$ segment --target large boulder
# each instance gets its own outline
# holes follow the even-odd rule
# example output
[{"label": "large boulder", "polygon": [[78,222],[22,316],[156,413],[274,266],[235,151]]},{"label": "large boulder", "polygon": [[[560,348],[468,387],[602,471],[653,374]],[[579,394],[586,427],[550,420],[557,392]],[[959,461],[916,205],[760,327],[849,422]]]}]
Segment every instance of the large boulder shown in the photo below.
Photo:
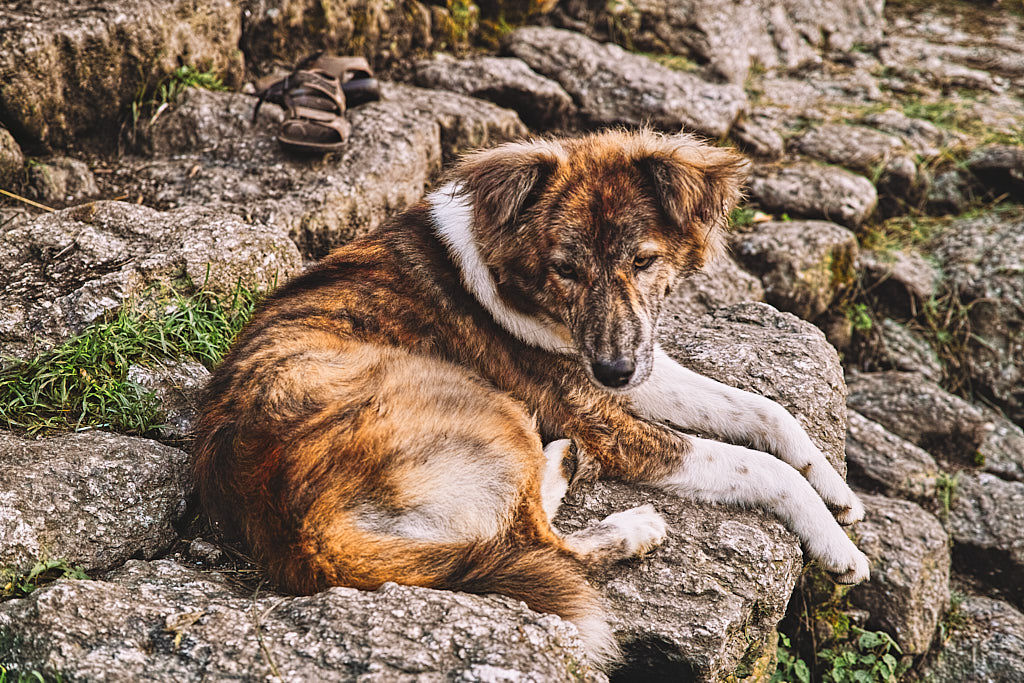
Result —
[{"label": "large boulder", "polygon": [[20,224],[0,236],[0,262],[20,265],[0,272],[0,337],[7,353],[27,357],[83,330],[88,324],[121,307],[125,300],[141,294],[158,282],[180,285],[183,278],[195,286],[205,285],[211,291],[229,293],[239,282],[263,290],[301,271],[301,259],[295,246],[282,231],[259,224],[248,224],[236,217],[195,207],[166,213],[124,202],[100,201],[56,212]]},{"label": "large boulder", "polygon": [[239,94],[193,90],[143,134],[140,143],[147,156],[127,160],[117,180],[162,208],[197,204],[219,207],[243,217],[277,227],[296,241],[306,256],[317,258],[350,239],[368,233],[392,215],[419,200],[429,184],[439,175],[442,161],[465,151],[521,137],[527,130],[514,112],[475,98],[454,93],[383,84],[381,100],[354,108],[345,113],[353,128],[343,151],[320,158],[298,156],[282,150],[276,139],[282,112],[270,104],[261,108],[256,125],[251,125],[253,99]]},{"label": "large boulder", "polygon": [[476,56],[457,60],[447,55],[437,54],[431,58],[418,61],[415,66],[415,83],[421,87],[456,92],[490,101],[502,107],[515,110],[523,121],[532,128],[541,129],[567,125],[575,114],[575,106],[569,94],[557,83],[534,72],[522,60],[509,57]]},{"label": "large boulder", "polygon": [[867,511],[865,520],[856,527],[857,546],[871,559],[872,573],[870,581],[853,588],[848,595],[851,604],[869,611],[868,625],[872,628],[884,630],[894,638],[905,654],[922,654],[928,651],[939,620],[948,607],[950,598],[949,582],[950,562],[949,539],[938,520],[916,504],[868,494],[862,498]]},{"label": "large boulder", "polygon": [[178,537],[173,525],[185,512],[192,487],[188,471],[189,457],[185,452],[143,439],[93,431],[33,441],[0,431],[0,567],[26,572],[39,559],[61,560],[90,569],[104,569],[121,565],[131,557],[151,557],[164,550]]},{"label": "large boulder", "polygon": [[856,267],[860,273],[863,285],[884,311],[903,319],[913,317],[914,312],[920,310],[923,304],[938,293],[938,286],[941,276],[934,264],[916,251],[906,250],[874,250],[868,249],[859,251]]},{"label": "large boulder", "polygon": [[803,162],[785,166],[755,165],[749,184],[749,197],[767,212],[787,213],[795,217],[820,218],[836,222],[851,228],[859,227],[871,214],[877,205],[877,192],[873,184],[866,178],[835,167]]},{"label": "large boulder", "polygon": [[806,320],[814,320],[826,312],[834,300],[852,284],[855,278],[854,266],[858,249],[856,236],[846,228],[826,221],[769,221],[755,224],[750,230],[737,236],[733,243],[735,253],[747,268],[758,274],[763,282],[767,301],[778,308],[792,313]]},{"label": "large boulder", "polygon": [[851,409],[848,413],[849,428],[846,439],[846,452],[850,481],[860,488],[914,501],[927,502],[934,499],[940,469],[934,458],[921,448],[890,433],[877,423]]},{"label": "large boulder", "polygon": [[61,147],[87,136],[109,145],[122,122],[131,116],[130,105],[140,92],[153,93],[159,81],[183,63],[219,74],[228,84],[240,82],[243,68],[242,56],[237,47],[241,34],[241,12],[231,0],[109,0],[69,3],[51,0],[30,0],[0,7],[0,119],[25,144]]},{"label": "large boulder", "polygon": [[198,571],[168,560],[152,562],[133,561],[102,581],[63,580],[34,592],[29,598],[0,604],[0,661],[16,672],[38,671],[47,676],[73,680],[109,681],[140,680],[175,682],[185,680],[377,680],[550,681],[607,680],[586,665],[574,627],[555,616],[533,613],[521,603],[501,596],[476,596],[388,584],[373,592],[337,587],[309,597],[290,597],[258,590],[241,591],[223,575]]},{"label": "large boulder", "polygon": [[662,325],[659,341],[664,349],[684,366],[724,383],[767,396],[790,410],[837,470],[845,476],[844,441],[847,429],[846,386],[837,352],[828,342],[820,330],[790,314],[781,312],[766,304],[751,302],[717,308],[698,318],[669,313]]},{"label": "large boulder", "polygon": [[665,314],[696,317],[718,307],[751,301],[762,302],[766,299],[764,288],[758,278],[743,270],[731,255],[725,255],[715,260],[699,271],[678,282],[664,305]]},{"label": "large boulder", "polygon": [[720,138],[727,133],[746,103],[746,95],[740,86],[710,84],[691,74],[670,69],[644,56],[626,51],[614,44],[597,42],[579,33],[547,27],[523,27],[505,36],[502,43],[505,52],[523,60],[535,71],[556,81],[573,97],[582,117],[595,126],[648,124],[664,130],[677,131],[681,128]]},{"label": "large boulder", "polygon": [[954,630],[933,659],[921,668],[921,680],[937,683],[961,683],[968,681],[999,683],[1014,683],[1020,680],[1021,664],[1024,659],[1024,615],[1005,602],[977,596],[969,596],[957,607],[958,615],[964,623]]},{"label": "large boulder", "polygon": [[829,50],[847,51],[856,44],[867,45],[878,43],[882,38],[884,1],[878,0],[843,0],[838,2],[818,3],[808,0],[756,0],[752,2],[716,2],[712,0],[639,0],[629,3],[607,3],[596,0],[571,0],[561,6],[568,23],[582,26],[595,35],[618,37],[641,49],[691,55],[709,66],[712,73],[736,83],[743,83],[755,62],[763,67],[792,69],[820,60],[820,53]]},{"label": "large boulder", "polygon": [[945,285],[969,310],[971,336],[966,361],[966,369],[976,384],[1005,409],[1010,417],[1019,423],[1024,423],[1024,270],[1021,266],[1021,256],[1024,252],[1024,222],[1019,215],[994,213],[979,217],[955,221],[937,237],[932,250],[946,276]]}]

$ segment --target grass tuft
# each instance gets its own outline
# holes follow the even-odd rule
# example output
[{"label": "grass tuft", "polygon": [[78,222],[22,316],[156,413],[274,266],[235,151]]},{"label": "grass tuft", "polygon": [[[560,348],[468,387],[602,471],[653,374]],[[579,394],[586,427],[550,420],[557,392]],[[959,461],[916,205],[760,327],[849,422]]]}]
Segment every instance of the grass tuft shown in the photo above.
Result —
[{"label": "grass tuft", "polygon": [[91,579],[80,566],[72,566],[64,560],[38,560],[28,572],[17,572],[7,568],[0,569],[0,600],[25,597],[37,589],[60,578],[86,580]]},{"label": "grass tuft", "polygon": [[130,366],[168,359],[192,358],[211,368],[224,356],[239,331],[251,316],[259,298],[258,293],[239,284],[230,296],[219,296],[205,289],[187,296],[172,291],[154,294],[125,304],[112,320],[94,325],[80,335],[30,360],[9,359],[0,374],[0,427],[35,434],[95,427],[109,428],[128,434],[147,434],[161,424],[162,416],[156,396],[126,378]]}]

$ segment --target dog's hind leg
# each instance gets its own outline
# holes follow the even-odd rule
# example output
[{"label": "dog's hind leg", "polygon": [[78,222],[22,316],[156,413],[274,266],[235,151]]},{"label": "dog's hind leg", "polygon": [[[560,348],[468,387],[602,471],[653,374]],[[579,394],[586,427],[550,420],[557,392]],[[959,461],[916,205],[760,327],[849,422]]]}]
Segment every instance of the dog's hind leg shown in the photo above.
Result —
[{"label": "dog's hind leg", "polygon": [[564,537],[563,542],[575,555],[588,564],[616,561],[643,554],[661,544],[666,539],[667,525],[664,518],[649,504],[612,514],[600,521],[582,530]]}]

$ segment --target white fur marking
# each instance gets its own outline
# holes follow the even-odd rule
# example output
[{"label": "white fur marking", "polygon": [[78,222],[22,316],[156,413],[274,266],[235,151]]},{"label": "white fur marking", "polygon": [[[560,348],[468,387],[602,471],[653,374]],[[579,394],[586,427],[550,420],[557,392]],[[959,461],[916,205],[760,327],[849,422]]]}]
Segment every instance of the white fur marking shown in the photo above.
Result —
[{"label": "white fur marking", "polygon": [[661,514],[656,511],[652,505],[648,504],[608,515],[600,524],[614,527],[619,532],[627,547],[626,553],[630,556],[641,555],[664,542],[667,535],[667,524]]},{"label": "white fur marking", "polygon": [[566,438],[551,442],[544,447],[544,453],[547,460],[541,482],[541,492],[542,506],[550,523],[554,518],[568,489],[568,482],[562,471],[562,462],[572,442]]},{"label": "white fur marking", "polygon": [[472,230],[473,207],[469,196],[453,182],[430,194],[428,199],[436,233],[447,248],[460,271],[465,287],[493,317],[501,327],[525,343],[558,353],[571,353],[567,333],[564,338],[557,332],[560,326],[528,316],[507,306],[501,299],[494,280],[479,251]]},{"label": "white fur marking", "polygon": [[797,420],[781,406],[767,398],[722,384],[685,368],[672,359],[658,347],[654,354],[654,367],[648,380],[629,392],[634,407],[644,417],[657,421],[666,421],[681,428],[712,432],[723,438],[749,442],[757,448],[772,452],[792,467],[805,472],[807,479],[825,502],[836,510],[840,522],[847,524],[858,521],[865,516],[862,503],[810,439]]}]

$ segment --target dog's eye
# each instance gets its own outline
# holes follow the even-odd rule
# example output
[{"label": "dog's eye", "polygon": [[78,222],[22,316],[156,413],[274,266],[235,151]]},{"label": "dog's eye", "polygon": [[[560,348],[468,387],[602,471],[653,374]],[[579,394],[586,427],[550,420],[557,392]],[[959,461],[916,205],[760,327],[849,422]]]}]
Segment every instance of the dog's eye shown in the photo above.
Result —
[{"label": "dog's eye", "polygon": [[633,258],[633,265],[636,270],[644,270],[651,266],[656,259],[656,256],[641,256],[639,255]]},{"label": "dog's eye", "polygon": [[576,270],[570,264],[563,262],[558,262],[553,264],[553,268],[558,276],[564,279],[575,280],[578,278]]}]

